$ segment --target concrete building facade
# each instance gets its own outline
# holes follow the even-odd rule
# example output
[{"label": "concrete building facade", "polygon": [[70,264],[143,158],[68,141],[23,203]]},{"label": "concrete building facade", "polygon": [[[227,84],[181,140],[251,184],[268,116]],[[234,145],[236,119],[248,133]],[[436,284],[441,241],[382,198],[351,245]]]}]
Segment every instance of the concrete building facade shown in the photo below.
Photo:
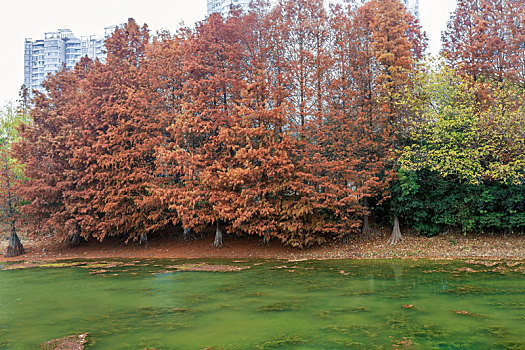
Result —
[{"label": "concrete building facade", "polygon": [[59,29],[54,32],[49,32],[45,33],[44,38],[35,40],[28,38],[25,39],[24,48],[24,83],[31,95],[33,90],[43,91],[42,83],[49,74],[53,74],[60,70],[64,65],[66,69],[73,69],[75,65],[82,57],[87,56],[94,60],[105,61],[106,55],[104,48],[104,42],[107,36],[111,35],[117,26],[105,27],[105,33],[103,37],[93,35],[89,36],[76,37],[70,29]]}]

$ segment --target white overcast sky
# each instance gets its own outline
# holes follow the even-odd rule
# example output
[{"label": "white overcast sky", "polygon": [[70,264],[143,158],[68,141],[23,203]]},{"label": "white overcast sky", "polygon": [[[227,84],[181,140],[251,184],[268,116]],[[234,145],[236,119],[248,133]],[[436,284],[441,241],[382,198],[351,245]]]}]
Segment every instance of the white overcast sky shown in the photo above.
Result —
[{"label": "white overcast sky", "polygon": [[[71,29],[76,36],[89,35],[93,34],[102,35],[104,27],[125,22],[132,16],[139,24],[147,23],[154,32],[160,29],[167,29],[173,32],[183,21],[186,26],[192,26],[195,22],[203,19],[206,14],[206,0],[92,0],[88,1],[66,0],[0,0],[0,103],[2,107],[8,100],[17,100],[19,88],[23,83],[23,49],[24,39],[28,37],[35,39],[43,38],[45,32],[53,31],[64,28]],[[421,23],[430,40],[430,53],[435,54],[439,53],[441,32],[445,29],[450,14],[455,8],[457,0],[420,0],[420,15]]]}]

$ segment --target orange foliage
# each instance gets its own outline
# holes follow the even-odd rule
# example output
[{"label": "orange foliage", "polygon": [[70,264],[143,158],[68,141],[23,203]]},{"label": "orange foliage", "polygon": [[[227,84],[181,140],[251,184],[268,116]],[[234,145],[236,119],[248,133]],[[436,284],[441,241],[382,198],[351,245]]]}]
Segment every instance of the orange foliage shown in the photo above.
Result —
[{"label": "orange foliage", "polygon": [[263,0],[255,2],[248,14],[236,13],[226,19],[215,13],[192,29],[184,29],[175,34],[161,33],[151,40],[146,26],[139,28],[132,19],[105,42],[109,54],[105,64],[83,60],[74,72],[62,72],[47,81],[48,95],[38,95],[32,112],[34,123],[23,128],[18,154],[26,165],[26,174],[31,180],[24,189],[25,196],[31,203],[24,208],[46,227],[67,236],[79,230],[82,236],[99,238],[116,235],[135,240],[173,224],[199,232],[214,224],[224,226],[229,233],[256,235],[268,239],[273,237],[292,245],[303,246],[359,231],[367,211],[365,198],[383,194],[392,176],[393,152],[404,112],[394,104],[393,98],[409,84],[409,73],[425,45],[418,25],[397,0],[371,1],[359,9],[336,7],[327,12],[321,0],[280,1],[273,9]]}]

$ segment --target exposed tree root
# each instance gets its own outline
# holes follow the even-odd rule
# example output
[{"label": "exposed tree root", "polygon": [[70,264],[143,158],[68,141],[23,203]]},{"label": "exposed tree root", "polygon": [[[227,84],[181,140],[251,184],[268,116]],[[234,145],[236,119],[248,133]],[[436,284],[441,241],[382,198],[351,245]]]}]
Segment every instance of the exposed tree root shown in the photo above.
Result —
[{"label": "exposed tree root", "polygon": [[25,251],[22,244],[19,239],[16,233],[12,231],[9,240],[9,244],[6,250],[5,257],[14,257],[19,256],[25,254]]},{"label": "exposed tree root", "polygon": [[219,220],[218,222],[217,220],[215,237],[213,245],[215,247],[221,247],[223,244],[223,234],[221,229],[220,228]]},{"label": "exposed tree root", "polygon": [[402,234],[401,233],[399,224],[399,220],[398,216],[395,216],[394,221],[394,225],[393,229],[392,234],[388,241],[389,244],[395,244],[403,240]]}]

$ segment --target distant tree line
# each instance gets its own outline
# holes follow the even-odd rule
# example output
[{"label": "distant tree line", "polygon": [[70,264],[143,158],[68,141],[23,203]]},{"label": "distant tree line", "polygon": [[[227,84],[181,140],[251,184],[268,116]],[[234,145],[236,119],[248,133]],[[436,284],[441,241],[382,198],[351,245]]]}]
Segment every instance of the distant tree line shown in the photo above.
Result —
[{"label": "distant tree line", "polygon": [[19,195],[28,202],[21,209],[37,232],[49,232],[66,241],[116,236],[145,243],[149,234],[177,226],[186,234],[215,228],[215,245],[222,245],[222,234],[256,235],[266,240],[273,238],[294,246],[306,246],[331,239],[370,235],[370,215],[377,223],[394,224],[392,243],[401,239],[400,222],[430,236],[453,226],[465,229],[523,230],[525,226],[525,192],[523,183],[525,166],[524,125],[525,54],[524,1],[460,1],[443,37],[443,60],[423,61],[426,39],[418,22],[398,0],[372,0],[363,5],[332,6],[328,11],[321,0],[282,0],[272,8],[267,1],[258,0],[246,14],[239,11],[226,18],[215,13],[192,29],[184,28],[174,34],[163,32],[151,37],[146,25],[140,27],[131,19],[106,40],[107,60],[105,64],[84,57],[72,71],[63,70],[45,81],[46,93],[37,93],[32,102],[31,121],[19,127],[21,139],[13,145],[13,155],[24,167],[27,180],[19,185]]}]

